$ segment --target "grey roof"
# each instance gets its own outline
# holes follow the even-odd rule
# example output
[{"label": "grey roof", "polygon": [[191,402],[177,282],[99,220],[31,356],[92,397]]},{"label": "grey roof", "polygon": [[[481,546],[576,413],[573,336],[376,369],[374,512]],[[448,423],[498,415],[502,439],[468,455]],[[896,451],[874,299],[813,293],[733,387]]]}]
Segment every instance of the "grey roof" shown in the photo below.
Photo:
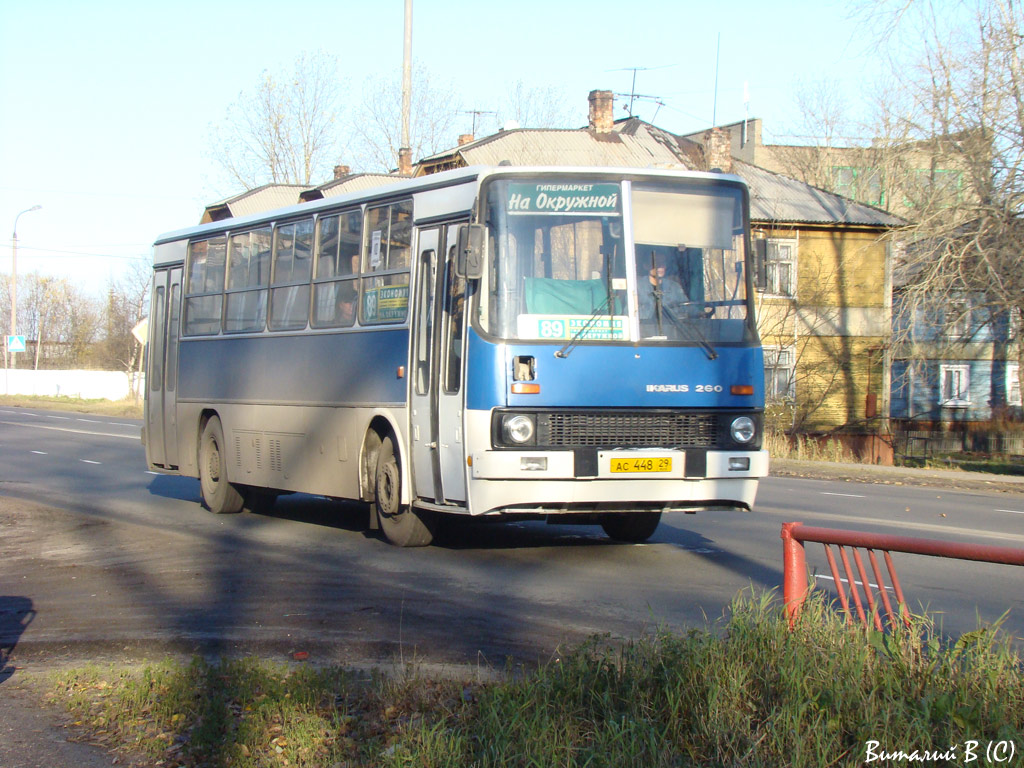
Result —
[{"label": "grey roof", "polygon": [[595,133],[589,130],[515,129],[500,132],[453,149],[425,158],[419,162],[427,165],[460,156],[467,165],[484,165],[495,166],[505,162],[515,165],[600,166],[696,169],[671,142],[666,141],[649,131],[637,131],[634,135],[616,131],[604,134]]},{"label": "grey roof", "polygon": [[840,224],[882,227],[898,227],[905,224],[904,220],[875,207],[865,205],[796,180],[741,161],[734,161],[734,172],[747,182],[750,192],[752,221],[764,221],[815,224]]},{"label": "grey roof", "polygon": [[269,210],[286,207],[299,203],[299,194],[310,188],[303,185],[268,184],[207,206],[200,223],[230,218],[236,218]]},{"label": "grey roof", "polygon": [[334,179],[302,193],[299,197],[304,201],[338,196],[392,184],[408,179],[405,177],[396,175],[375,173],[357,173],[344,176],[338,179]]}]

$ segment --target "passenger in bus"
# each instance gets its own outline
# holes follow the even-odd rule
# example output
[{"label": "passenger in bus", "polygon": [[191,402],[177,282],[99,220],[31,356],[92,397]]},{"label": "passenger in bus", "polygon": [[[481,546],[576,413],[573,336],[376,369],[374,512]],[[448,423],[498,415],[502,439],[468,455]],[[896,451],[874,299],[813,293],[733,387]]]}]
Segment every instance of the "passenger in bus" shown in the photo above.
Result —
[{"label": "passenger in bus", "polygon": [[[639,318],[645,329],[660,335],[664,335],[664,328],[677,325],[684,318],[697,316],[700,312],[692,303],[680,283],[678,274],[669,272],[670,258],[666,253],[637,245]],[[680,251],[685,250],[685,246],[680,246]]]},{"label": "passenger in bus", "polygon": [[355,285],[355,281],[345,281],[337,285],[336,290],[335,313],[335,324],[342,326],[350,326],[354,324],[357,307],[358,294]]}]

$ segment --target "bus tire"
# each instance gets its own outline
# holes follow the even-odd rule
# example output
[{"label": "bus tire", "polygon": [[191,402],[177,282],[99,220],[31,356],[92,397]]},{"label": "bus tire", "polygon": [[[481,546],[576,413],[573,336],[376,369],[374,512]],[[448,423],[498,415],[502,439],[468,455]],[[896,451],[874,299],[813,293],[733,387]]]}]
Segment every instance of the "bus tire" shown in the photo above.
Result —
[{"label": "bus tire", "polygon": [[601,525],[605,532],[610,538],[620,541],[634,543],[642,543],[652,536],[659,524],[662,512],[642,512],[611,514],[603,516]]},{"label": "bus tire", "polygon": [[433,539],[432,519],[401,503],[401,473],[392,438],[389,436],[384,438],[378,453],[375,481],[375,510],[380,528],[391,543],[400,547],[419,547],[429,545]]},{"label": "bus tire", "polygon": [[204,427],[200,441],[199,452],[199,471],[201,490],[204,505],[214,514],[231,514],[239,512],[243,508],[244,498],[241,492],[227,480],[225,444],[222,426],[219,417],[212,416]]}]

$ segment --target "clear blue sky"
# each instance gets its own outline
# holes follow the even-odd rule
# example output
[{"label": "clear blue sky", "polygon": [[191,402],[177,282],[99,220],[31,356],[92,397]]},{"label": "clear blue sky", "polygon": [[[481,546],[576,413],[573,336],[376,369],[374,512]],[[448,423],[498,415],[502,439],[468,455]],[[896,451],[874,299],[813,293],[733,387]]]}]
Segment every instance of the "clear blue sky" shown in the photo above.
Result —
[{"label": "clear blue sky", "polygon": [[[18,212],[40,203],[42,210],[23,215],[18,224],[18,271],[66,276],[96,295],[133,260],[147,260],[157,234],[197,223],[205,205],[226,194],[203,151],[211,128],[243,90],[252,90],[264,70],[283,71],[303,52],[323,50],[338,57],[354,104],[366,78],[398,71],[402,62],[403,0],[310,0],[300,3],[250,1],[147,3],[136,0],[37,0],[19,3],[0,2],[0,273],[10,273],[10,236]],[[506,4],[463,0],[414,0],[413,57],[435,79],[453,83],[467,108],[491,109],[515,80],[529,87],[557,87],[579,103],[579,124],[585,123],[587,93],[597,88],[629,93],[633,66],[650,68],[637,74],[636,91],[665,101],[653,122],[680,133],[712,124],[718,35],[722,34],[716,116],[720,124],[744,118],[744,82],[749,84],[750,116],[765,119],[766,139],[796,128],[792,96],[796,80],[821,77],[844,79],[854,102],[860,98],[859,79],[870,66],[842,3],[832,0],[701,2],[635,2],[524,0]],[[634,112],[652,120],[655,106],[640,101]]]}]

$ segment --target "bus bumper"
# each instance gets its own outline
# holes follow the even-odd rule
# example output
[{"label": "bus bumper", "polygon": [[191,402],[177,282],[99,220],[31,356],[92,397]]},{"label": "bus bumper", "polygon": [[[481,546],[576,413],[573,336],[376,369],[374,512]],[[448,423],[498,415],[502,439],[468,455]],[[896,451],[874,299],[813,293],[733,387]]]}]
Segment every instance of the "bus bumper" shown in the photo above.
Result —
[{"label": "bus bumper", "polygon": [[[686,455],[683,451],[642,450],[638,451],[599,451],[597,465],[581,470],[572,451],[483,451],[472,453],[469,493],[471,514],[584,512],[598,510],[661,509],[665,510],[720,506],[753,507],[759,478],[768,474],[768,451],[707,451],[706,466],[700,476],[687,476]],[[639,460],[638,472],[615,470],[612,460],[625,458]],[[651,464],[649,460],[672,458],[669,471],[650,471],[666,464]]]}]

